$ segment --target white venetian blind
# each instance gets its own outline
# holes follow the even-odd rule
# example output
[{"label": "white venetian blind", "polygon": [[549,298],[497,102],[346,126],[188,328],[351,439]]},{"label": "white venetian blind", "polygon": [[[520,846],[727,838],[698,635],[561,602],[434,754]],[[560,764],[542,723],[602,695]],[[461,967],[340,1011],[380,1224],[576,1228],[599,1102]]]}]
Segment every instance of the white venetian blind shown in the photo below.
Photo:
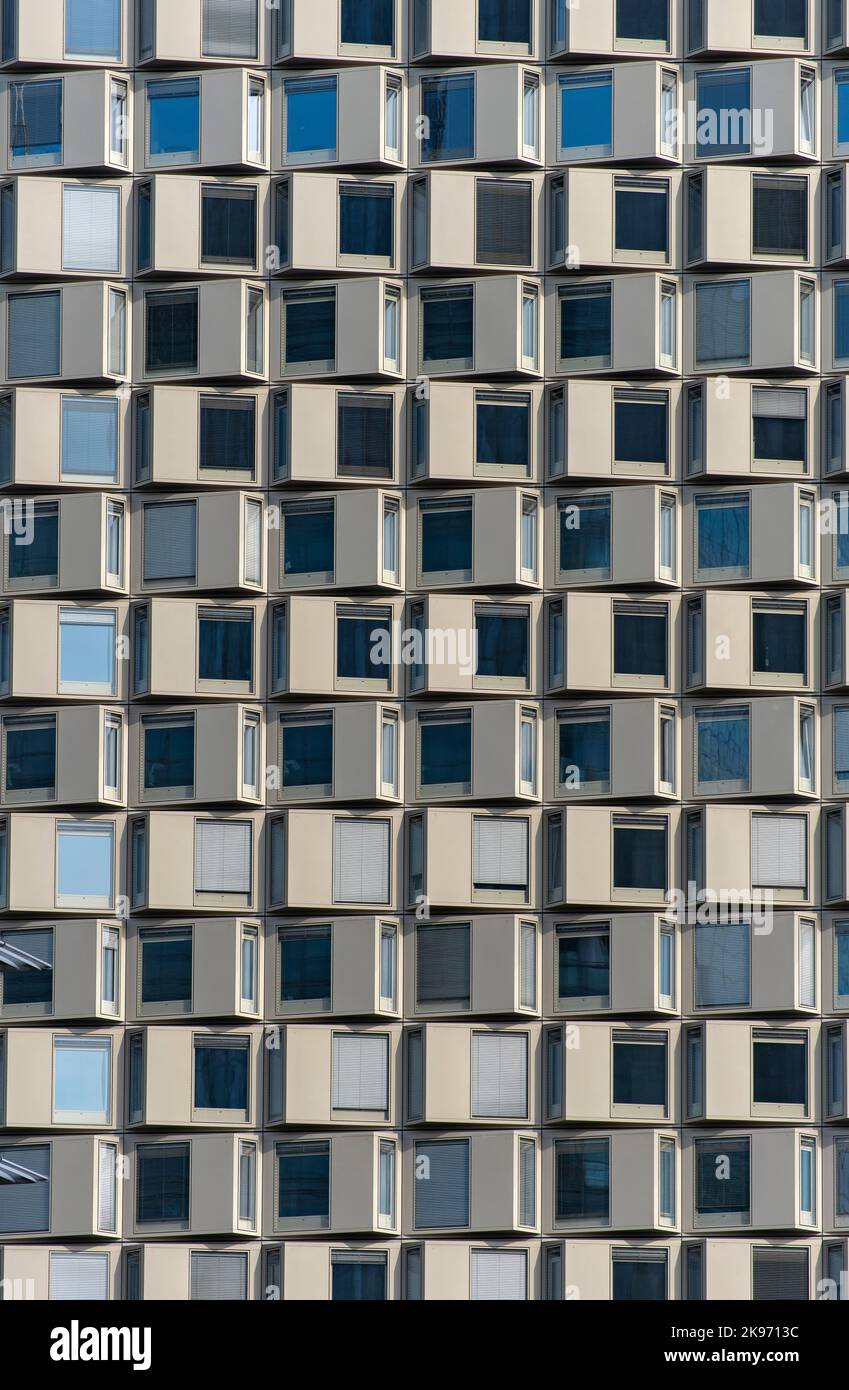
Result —
[{"label": "white venetian blind", "polygon": [[476,258],[478,262],[511,265],[529,265],[531,260],[532,185],[524,181],[478,179],[476,183],[477,207]]},{"label": "white venetian blind", "polygon": [[371,1111],[388,1111],[388,1080],[389,1038],[384,1035],[338,1034],[333,1035],[332,1062],[332,1108]]},{"label": "white venetian blind", "polygon": [[473,846],[473,883],[476,888],[526,888],[528,876],[528,823],[525,819],[501,817],[476,817],[474,821]]},{"label": "white venetian blind", "polygon": [[260,584],[262,579],[261,549],[262,545],[262,508],[259,502],[248,499],[245,504],[245,581],[249,583]]},{"label": "white venetian blind", "polygon": [[754,417],[767,418],[805,418],[807,409],[807,396],[804,390],[789,388],[754,388],[752,394],[752,411]]},{"label": "white venetian blind", "polygon": [[388,820],[340,819],[334,823],[334,901],[339,902],[368,902],[387,903],[390,897],[389,888],[390,824]]},{"label": "white venetian blind", "polygon": [[110,1143],[101,1143],[99,1147],[98,1229],[104,1232],[114,1232],[116,1228],[117,1147]]},{"label": "white venetian blind", "polygon": [[145,581],[166,580],[194,580],[196,576],[197,521],[196,502],[190,501],[174,503],[156,503],[144,507],[143,577]]},{"label": "white venetian blind", "polygon": [[814,1007],[816,1002],[815,959],[816,955],[814,922],[806,919],[800,923],[799,972],[799,1002],[801,1006]]},{"label": "white venetian blind", "polygon": [[806,816],[765,814],[752,817],[752,886],[782,888],[805,888],[807,879],[807,820]]},{"label": "white venetian blind", "polygon": [[524,921],[521,925],[520,982],[520,1002],[522,1006],[529,1008],[536,1008],[536,949],[537,937],[535,924]]},{"label": "white venetian blind", "polygon": [[472,1061],[472,1111],[474,1116],[509,1117],[524,1118],[527,1113],[527,1074],[528,1052],[527,1036],[522,1033],[489,1033],[475,1032],[473,1036]]},{"label": "white venetian blind", "polygon": [[208,57],[255,57],[257,48],[257,0],[203,0],[203,54]]},{"label": "white venetian blind", "polygon": [[118,402],[111,399],[64,396],[62,400],[61,429],[62,433],[61,462],[62,476],[94,476],[108,480],[117,478],[118,450]]},{"label": "white venetian blind", "polygon": [[251,890],[252,848],[252,827],[250,822],[224,822],[199,820],[196,825],[195,864],[195,887],[198,892],[249,894]]},{"label": "white venetian blind", "polygon": [[105,1254],[75,1254],[51,1253],[49,1268],[49,1300],[88,1300],[105,1301],[109,1299],[109,1256]]},{"label": "white venetian blind", "polygon": [[120,268],[119,244],[120,208],[120,190],[115,187],[103,187],[68,185],[64,187],[63,204],[63,268],[67,270],[82,270],[106,273],[117,273]]},{"label": "white venetian blind", "polygon": [[476,1300],[496,1301],[507,1300],[525,1300],[527,1296],[527,1251],[487,1250],[471,1250],[471,1299]]},{"label": "white venetian blind", "polygon": [[191,1275],[191,1300],[247,1300],[247,1277],[248,1269],[246,1253],[232,1253],[192,1252]]}]

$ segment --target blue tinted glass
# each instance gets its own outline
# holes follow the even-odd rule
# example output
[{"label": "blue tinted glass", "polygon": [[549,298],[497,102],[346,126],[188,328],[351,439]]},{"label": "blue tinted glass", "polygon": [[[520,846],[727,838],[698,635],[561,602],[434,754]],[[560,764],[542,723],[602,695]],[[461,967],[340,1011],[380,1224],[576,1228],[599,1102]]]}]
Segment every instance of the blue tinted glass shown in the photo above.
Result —
[{"label": "blue tinted glass", "polygon": [[805,633],[805,613],[755,612],[754,617],[754,670],[762,672],[781,672],[804,673],[806,666]]},{"label": "blue tinted glass", "polygon": [[665,1043],[633,1042],[617,1038],[614,1042],[613,1075],[613,1104],[650,1105],[664,1105],[666,1101],[667,1075],[667,1056]]},{"label": "blue tinted glass", "polygon": [[711,154],[731,155],[749,152],[751,145],[750,75],[748,69],[703,71],[697,74],[697,120],[696,141],[700,155]]},{"label": "blue tinted glass", "polygon": [[665,616],[656,617],[643,614],[623,613],[614,613],[614,673],[621,674],[656,676],[665,676],[667,665],[667,629]]},{"label": "blue tinted glass", "polygon": [[282,749],[281,753],[282,787],[290,789],[306,786],[331,786],[333,779],[333,727],[330,721],[323,723],[297,723],[281,725]]},{"label": "blue tinted glass", "polygon": [[641,41],[668,41],[668,14],[669,0],[616,0],[616,21],[615,32],[618,39],[633,39]]},{"label": "blue tinted glass", "polygon": [[329,1146],[314,1146],[310,1152],[281,1152],[278,1157],[278,1219],[309,1218],[317,1222],[329,1218],[329,1193],[330,1175]]},{"label": "blue tinted glass", "polygon": [[142,944],[142,974],[141,995],[143,1003],[187,1001],[192,997],[192,941],[190,936],[182,939],[144,940]]},{"label": "blue tinted glass", "polygon": [[796,1104],[803,1105],[807,1103],[807,1049],[804,1043],[793,1043],[758,1039],[754,1046],[753,1099],[755,1103],[776,1104]]},{"label": "blue tinted glass", "polygon": [[332,1269],[332,1300],[374,1301],[386,1299],[386,1262],[346,1262],[333,1262]]},{"label": "blue tinted glass", "polygon": [[136,1219],[140,1222],[189,1221],[189,1145],[164,1145],[155,1147],[141,1146],[136,1149],[138,1166],[137,1181],[137,1210]]},{"label": "blue tinted glass", "polygon": [[[844,359],[849,358],[849,281],[842,281],[834,284],[834,355],[836,359]],[[849,85],[846,92],[849,93]]]},{"label": "blue tinted glass", "polygon": [[94,683],[112,687],[115,650],[115,622],[81,622],[65,623],[60,621],[60,683]]},{"label": "blue tinted glass", "polygon": [[195,1046],[195,1107],[228,1110],[246,1110],[248,1094],[248,1049],[243,1047],[217,1045],[213,1046]]},{"label": "blue tinted glass", "polygon": [[642,1301],[664,1301],[666,1297],[666,1263],[664,1259],[636,1260],[621,1260],[613,1259],[613,1278],[612,1299],[619,1301],[629,1300]]},{"label": "blue tinted glass", "polygon": [[111,898],[113,859],[113,840],[111,832],[97,833],[73,833],[60,830],[58,838],[58,852],[57,879],[58,893],[62,896]]},{"label": "blue tinted glass", "polygon": [[754,454],[756,459],[785,461],[798,463],[805,460],[807,443],[807,419],[803,417],[797,418],[785,418],[753,415],[753,428]]},{"label": "blue tinted glass", "polygon": [[331,935],[329,930],[324,932],[313,931],[302,936],[286,933],[280,937],[280,1001],[290,1001],[327,999],[331,998]]},{"label": "blue tinted glass", "polygon": [[199,151],[200,114],[200,93],[198,80],[148,82],[149,154],[154,157],[192,155],[196,157]]},{"label": "blue tinted glass", "polygon": [[838,73],[836,81],[837,121],[836,141],[839,146],[849,143],[849,73]]},{"label": "blue tinted glass", "polygon": [[617,461],[641,462],[665,464],[667,459],[668,437],[668,410],[666,401],[651,402],[643,401],[620,400],[614,402],[614,456]]},{"label": "blue tinted glass", "polygon": [[145,729],[144,740],[144,787],[149,790],[173,787],[191,787],[194,783],[194,726],[187,724],[183,726],[150,726]]},{"label": "blue tinted glass", "polygon": [[474,78],[426,78],[421,85],[421,107],[424,120],[424,136],[421,143],[421,157],[423,162],[469,158],[474,155]]},{"label": "blue tinted glass", "polygon": [[11,791],[52,788],[55,782],[56,724],[49,727],[32,729],[8,727],[6,737],[6,790]]},{"label": "blue tinted glass", "polygon": [[513,44],[531,44],[531,9],[530,0],[478,0],[478,38],[482,42]]},{"label": "blue tinted glass", "polygon": [[108,1046],[57,1046],[54,1050],[54,1107],[56,1111],[81,1111],[105,1114],[109,1107],[110,1055]]},{"label": "blue tinted glass", "polygon": [[10,88],[10,142],[14,158],[40,158],[62,152],[62,81],[43,81],[38,82],[11,83]]},{"label": "blue tinted glass", "polygon": [[749,776],[749,721],[747,715],[739,716],[697,719],[698,757],[698,782],[742,780],[747,781]]},{"label": "blue tinted glass", "polygon": [[612,140],[612,82],[609,76],[587,78],[582,76],[565,80],[561,85],[561,146],[563,150],[579,150],[610,147]]},{"label": "blue tinted glass", "polygon": [[478,464],[489,465],[509,465],[523,468],[527,471],[529,467],[529,427],[530,413],[528,405],[524,401],[515,405],[478,401],[476,408],[476,426],[477,432],[476,459]]},{"label": "blue tinted glass", "polygon": [[529,626],[526,614],[493,614],[479,613],[476,617],[477,649],[477,675],[498,677],[527,678],[529,666]]},{"label": "blue tinted glass", "polygon": [[738,503],[715,506],[705,505],[697,508],[698,526],[698,569],[749,568],[749,504],[745,498]]},{"label": "blue tinted glass", "polygon": [[390,633],[389,623],[384,618],[351,618],[339,617],[337,623],[337,677],[388,681],[390,673],[389,661],[383,659],[389,649]]},{"label": "blue tinted glass", "polygon": [[608,719],[570,719],[561,721],[559,728],[559,781],[565,781],[576,774],[569,769],[577,769],[580,785],[589,782],[608,782],[610,775],[610,724]]},{"label": "blue tinted glass", "polygon": [[576,501],[560,509],[560,569],[566,571],[599,570],[610,570],[610,505],[608,501],[598,502],[589,500],[583,503]]},{"label": "blue tinted glass", "polygon": [[383,194],[342,191],[340,195],[340,254],[389,258],[393,255],[394,198]]},{"label": "blue tinted glass", "polygon": [[665,253],[668,245],[668,196],[665,192],[618,188],[615,195],[615,245],[618,250],[641,250]]},{"label": "blue tinted glass", "polygon": [[614,830],[614,885],[620,889],[628,888],[662,890],[667,886],[667,836],[662,831],[638,827],[616,826]]},{"label": "blue tinted glass", "polygon": [[424,363],[447,361],[472,358],[474,338],[474,299],[473,294],[447,294],[436,297],[422,297],[421,303],[422,325],[422,357]]},{"label": "blue tinted glass", "polygon": [[472,567],[472,508],[465,507],[457,510],[439,509],[424,509],[421,513],[421,567],[424,574],[450,571],[469,571]]},{"label": "blue tinted glass", "polygon": [[337,139],[337,90],[335,78],[286,82],[285,86],[286,96],[286,147],[289,155],[308,153],[326,153],[329,159],[335,158]]},{"label": "blue tinted glass", "polygon": [[57,577],[58,573],[58,511],[47,514],[36,512],[32,520],[32,528],[20,533],[13,529],[9,537],[8,556],[9,579]]},{"label": "blue tinted glass", "polygon": [[335,296],[324,299],[298,301],[287,300],[285,312],[285,358],[288,365],[304,362],[325,362],[334,360],[336,351],[336,307]]},{"label": "blue tinted glass", "polygon": [[563,294],[560,301],[560,353],[563,360],[586,358],[610,357],[611,349],[611,295],[608,288],[597,293]]},{"label": "blue tinted glass", "polygon": [[558,1220],[593,1219],[606,1222],[609,1216],[609,1150],[606,1142],[577,1144],[574,1150],[556,1149],[556,1216]]},{"label": "blue tinted glass", "polygon": [[252,648],[253,626],[250,616],[244,620],[222,620],[201,615],[200,623],[199,679],[250,682],[252,674]]},{"label": "blue tinted glass", "polygon": [[332,573],[335,565],[334,534],[334,511],[329,509],[324,511],[286,512],[284,523],[284,573],[288,575]]},{"label": "blue tinted glass", "polygon": [[837,992],[839,996],[844,997],[849,996],[849,931],[843,930],[837,930]]},{"label": "blue tinted glass", "polygon": [[724,1144],[720,1142],[700,1141],[697,1145],[697,1182],[696,1207],[699,1214],[748,1211],[750,1202],[750,1157],[748,1144],[733,1140]]},{"label": "blue tinted glass", "polygon": [[420,779],[422,787],[471,782],[471,753],[472,745],[471,722],[466,720],[452,722],[444,721],[425,721],[420,726]]},{"label": "blue tinted glass", "polygon": [[558,962],[558,993],[560,999],[596,997],[608,996],[610,979],[609,970],[609,937],[605,935],[563,936],[559,939]]},{"label": "blue tinted glass", "polygon": [[393,22],[394,0],[341,0],[341,43],[346,44],[380,47],[391,47],[393,43]]}]

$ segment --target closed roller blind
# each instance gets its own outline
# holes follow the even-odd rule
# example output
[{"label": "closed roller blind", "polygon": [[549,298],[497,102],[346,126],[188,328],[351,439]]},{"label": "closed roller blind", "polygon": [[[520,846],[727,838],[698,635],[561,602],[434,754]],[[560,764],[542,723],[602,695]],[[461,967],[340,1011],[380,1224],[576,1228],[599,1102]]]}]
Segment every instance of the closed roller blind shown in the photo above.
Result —
[{"label": "closed roller blind", "polygon": [[101,1142],[99,1152],[98,1231],[115,1232],[116,1226],[117,1146]]},{"label": "closed roller blind", "polygon": [[0,1233],[10,1233],[33,1231],[47,1231],[49,1227],[50,1183],[50,1151],[46,1145],[37,1147],[19,1147],[0,1150]]},{"label": "closed roller blind", "polygon": [[808,1300],[808,1254],[806,1250],[757,1250],[753,1250],[753,1300]]},{"label": "closed roller blind", "polygon": [[80,1255],[51,1253],[49,1272],[49,1300],[91,1300],[104,1301],[109,1299],[109,1258],[107,1254],[84,1254]]},{"label": "closed roller blind", "polygon": [[530,1140],[520,1140],[520,1224],[529,1228],[535,1226],[536,1206],[536,1153],[535,1144]]},{"label": "closed roller blind", "polygon": [[8,335],[9,377],[21,377],[54,376],[59,374],[61,357],[61,334],[60,291],[10,296],[8,302]]},{"label": "closed roller blind", "polygon": [[193,1252],[191,1267],[191,1299],[196,1300],[247,1300],[247,1253],[232,1253],[222,1254],[206,1252]]},{"label": "closed roller blind", "polygon": [[381,820],[337,820],[334,827],[334,900],[338,902],[389,902],[389,888],[390,822]]},{"label": "closed roller blind", "polygon": [[472,1250],[471,1255],[471,1299],[476,1300],[499,1301],[504,1300],[525,1300],[527,1296],[527,1252],[521,1251]]},{"label": "closed roller blind", "polygon": [[226,823],[211,821],[198,821],[196,827],[195,864],[195,891],[249,894],[251,890],[252,844],[251,822]]},{"label": "closed roller blind", "polygon": [[805,888],[807,876],[807,820],[805,816],[785,815],[755,815],[752,819],[752,885],[776,888]]},{"label": "closed roller blind", "polygon": [[143,568],[145,581],[160,580],[194,580],[196,576],[197,521],[195,502],[161,503],[144,507],[144,549]]},{"label": "closed roller blind", "polygon": [[388,1073],[389,1041],[386,1036],[333,1034],[332,1108],[371,1111],[386,1111],[388,1107]]},{"label": "closed roller blind", "polygon": [[257,0],[203,0],[203,56],[234,57],[257,57]]},{"label": "closed roller blind", "polygon": [[114,400],[92,399],[68,396],[62,398],[62,435],[61,466],[63,476],[94,476],[110,479],[117,478],[118,436],[118,402]]},{"label": "closed roller blind", "polygon": [[473,1038],[472,1069],[472,1111],[475,1116],[509,1117],[524,1117],[527,1112],[527,1037],[523,1034],[489,1033],[474,1033]]},{"label": "closed roller blind", "polygon": [[119,245],[120,210],[120,191],[115,187],[98,188],[87,186],[65,186],[63,201],[63,267],[67,269],[117,273],[120,268]]},{"label": "closed roller blind", "polygon": [[511,265],[528,265],[531,260],[531,203],[532,187],[528,182],[519,182],[481,179],[477,181],[477,211],[476,256],[478,262]]},{"label": "closed roller blind", "polygon": [[419,1003],[433,1002],[456,1003],[468,1007],[470,1000],[470,928],[468,924],[418,927],[416,936],[417,958],[417,998]]},{"label": "closed roller blind", "polygon": [[528,874],[528,822],[523,819],[496,817],[482,817],[474,819],[473,853],[473,877],[475,886],[508,887],[526,887]]},{"label": "closed roller blind", "polygon": [[714,1007],[749,1003],[749,922],[697,924],[695,930],[695,982],[696,1004],[700,1007]]},{"label": "closed roller blind", "polygon": [[443,1142],[416,1144],[416,1172],[424,1175],[415,1181],[415,1225],[417,1229],[448,1227],[464,1227],[469,1225],[469,1140],[455,1140]]}]

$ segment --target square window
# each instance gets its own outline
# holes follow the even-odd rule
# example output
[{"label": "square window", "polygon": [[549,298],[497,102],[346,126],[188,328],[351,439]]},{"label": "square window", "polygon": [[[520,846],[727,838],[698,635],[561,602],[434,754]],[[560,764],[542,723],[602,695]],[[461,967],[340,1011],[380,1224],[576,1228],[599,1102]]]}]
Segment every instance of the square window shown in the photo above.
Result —
[{"label": "square window", "polygon": [[475,80],[472,74],[421,79],[420,90],[421,112],[426,121],[424,128],[426,133],[421,143],[421,163],[473,159],[475,152]]},{"label": "square window", "polygon": [[613,76],[610,71],[580,73],[559,77],[560,123],[558,159],[565,160],[606,158],[612,154],[613,110]]},{"label": "square window", "polygon": [[376,606],[372,607],[338,606],[336,612],[336,680],[340,688],[355,688],[365,690],[387,691],[391,689],[392,673],[391,609]]},{"label": "square window", "polygon": [[257,37],[258,31],[258,0],[203,0],[202,54],[207,57],[254,59],[258,57]]},{"label": "square window", "polygon": [[613,605],[613,676],[629,683],[645,683],[664,687],[667,683],[668,661],[668,609],[662,605],[641,604]]},{"label": "square window", "polygon": [[649,1108],[665,1113],[667,1102],[668,1072],[668,1040],[665,1033],[618,1032],[614,1030],[612,1037],[613,1063],[612,1106]]},{"label": "square window", "polygon": [[215,1112],[213,1118],[248,1122],[249,1093],[250,1043],[248,1038],[225,1036],[197,1036],[194,1040],[194,1109]]},{"label": "square window", "polygon": [[808,182],[806,178],[761,175],[753,177],[753,254],[777,257],[795,257],[806,258],[808,254]]},{"label": "square window", "polygon": [[55,796],[56,764],[56,717],[50,716],[45,718],[8,718],[3,721],[3,764],[5,772],[4,785],[7,801],[40,799]]},{"label": "square window", "polygon": [[341,183],[339,187],[339,250],[340,260],[349,258],[355,261],[390,266],[394,258],[395,191],[393,184],[359,183]]},{"label": "square window", "polygon": [[394,473],[394,398],[388,395],[377,393],[359,395],[342,391],[337,397],[337,476],[342,477],[381,480],[391,480]]},{"label": "square window", "polygon": [[208,893],[225,897],[237,895],[250,898],[252,889],[252,823],[248,821],[226,821],[197,819],[195,827],[195,894]]},{"label": "square window", "polygon": [[614,892],[632,896],[643,894],[655,896],[666,891],[669,876],[668,859],[668,824],[665,817],[650,818],[614,817],[612,822],[613,844],[613,863],[612,886]]},{"label": "square window", "polygon": [[84,59],[103,58],[120,61],[121,55],[121,0],[65,0],[65,55]]},{"label": "square window", "polygon": [[257,195],[255,189],[214,184],[201,186],[201,261],[205,264],[239,265],[255,269],[257,253]]},{"label": "square window", "polygon": [[249,688],[253,682],[253,649],[254,615],[251,609],[218,610],[201,608],[199,612],[199,637],[198,680],[223,684],[237,684]]},{"label": "square window", "polygon": [[337,155],[337,77],[325,77],[288,79],[284,83],[284,158],[287,163],[335,162]]},{"label": "square window", "polygon": [[753,1103],[757,1105],[780,1106],[790,1105],[806,1111],[808,1102],[808,1034],[779,1031],[755,1031],[752,1038],[753,1058]]},{"label": "square window", "polygon": [[389,1038],[384,1034],[350,1033],[334,1033],[332,1041],[332,1087],[331,1105],[333,1110],[388,1114],[389,1106]]},{"label": "square window", "polygon": [[505,474],[509,476],[531,477],[531,417],[530,398],[524,394],[512,392],[499,393],[478,391],[475,395],[475,473],[483,475]]},{"label": "square window", "polygon": [[614,200],[615,220],[614,243],[616,252],[624,254],[627,259],[666,262],[669,256],[669,182],[664,180],[617,178],[614,182]]},{"label": "square window", "polygon": [[[52,1012],[54,983],[54,928],[42,930],[3,930],[0,934],[0,1015],[48,1014]],[[3,1202],[3,1189],[0,1185],[0,1208]]]},{"label": "square window", "polygon": [[506,682],[519,683],[523,688],[527,685],[530,673],[530,616],[527,608],[519,605],[475,605],[476,661],[475,681],[492,685]]},{"label": "square window", "polygon": [[111,1079],[112,1039],[56,1035],[53,1040],[53,1123],[69,1125],[79,1124],[108,1125],[111,1119]]}]

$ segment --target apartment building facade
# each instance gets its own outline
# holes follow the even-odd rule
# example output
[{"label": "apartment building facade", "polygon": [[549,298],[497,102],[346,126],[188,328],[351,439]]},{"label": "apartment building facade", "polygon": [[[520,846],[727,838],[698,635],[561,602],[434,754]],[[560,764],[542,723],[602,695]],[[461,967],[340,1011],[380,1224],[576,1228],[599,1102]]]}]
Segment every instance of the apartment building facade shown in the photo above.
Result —
[{"label": "apartment building facade", "polygon": [[840,0],[336,0],[1,0],[0,52],[0,1291],[5,1299],[180,1300],[804,1300],[847,1296],[849,1241],[849,4]]}]

